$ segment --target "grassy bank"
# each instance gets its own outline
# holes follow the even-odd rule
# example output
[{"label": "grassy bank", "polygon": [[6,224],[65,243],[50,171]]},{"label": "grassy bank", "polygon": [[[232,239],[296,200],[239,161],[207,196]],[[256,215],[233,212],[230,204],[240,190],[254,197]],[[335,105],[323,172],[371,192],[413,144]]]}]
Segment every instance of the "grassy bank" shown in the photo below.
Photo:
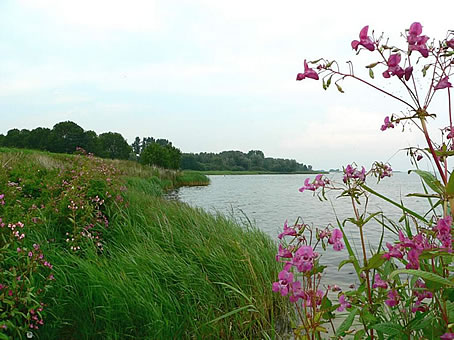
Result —
[{"label": "grassy bank", "polygon": [[[0,205],[0,216],[5,223],[22,222],[25,238],[18,240],[7,227],[2,229],[2,256],[10,261],[7,267],[2,263],[1,283],[5,288],[0,291],[1,310],[0,331],[14,338],[25,338],[27,329],[38,339],[157,339],[228,338],[232,339],[274,337],[279,316],[286,315],[288,306],[269,288],[279,269],[274,260],[275,245],[267,236],[256,230],[248,230],[221,216],[213,216],[178,202],[170,202],[161,198],[161,193],[172,186],[193,183],[195,177],[182,177],[176,173],[123,161],[104,161],[95,158],[0,149],[0,195],[4,195],[4,205]],[[35,257],[39,263],[33,272],[24,270]],[[33,321],[40,307],[41,324]],[[44,257],[41,261],[34,249],[38,246]],[[17,272],[24,271],[18,281]],[[29,328],[34,322],[40,327]],[[12,295],[2,293],[12,290]]]}]

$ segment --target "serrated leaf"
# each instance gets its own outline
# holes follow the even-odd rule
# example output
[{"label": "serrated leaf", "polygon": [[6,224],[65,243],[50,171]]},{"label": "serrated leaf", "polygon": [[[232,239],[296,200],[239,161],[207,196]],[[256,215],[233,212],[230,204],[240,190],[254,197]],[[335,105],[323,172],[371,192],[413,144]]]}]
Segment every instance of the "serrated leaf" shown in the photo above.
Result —
[{"label": "serrated leaf", "polygon": [[411,171],[417,173],[426,184],[435,192],[442,194],[444,190],[443,186],[437,178],[431,173],[427,171],[419,170],[413,170]]},{"label": "serrated leaf", "polygon": [[385,334],[392,335],[392,336],[400,334],[403,330],[402,326],[399,325],[394,323],[388,322],[383,322],[385,323],[376,324],[371,326],[370,328],[381,332]]},{"label": "serrated leaf", "polygon": [[356,308],[352,309],[347,317],[342,323],[337,330],[336,335],[337,336],[341,336],[347,331],[348,331],[351,326],[358,311],[358,308],[354,307]]},{"label": "serrated leaf", "polygon": [[364,268],[367,270],[379,268],[385,261],[385,260],[382,253],[378,253],[374,255],[368,260],[368,263],[366,267]]},{"label": "serrated leaf", "polygon": [[344,93],[343,88],[342,90],[341,86],[336,83],[335,83],[337,88],[339,92]]},{"label": "serrated leaf", "polygon": [[410,269],[400,269],[393,271],[390,275],[390,279],[397,275],[402,274],[414,275],[422,278],[426,280],[442,284],[443,285],[449,286],[453,286],[454,288],[454,283],[447,279],[443,277],[433,273],[420,270]]},{"label": "serrated leaf", "polygon": [[369,74],[370,78],[374,79],[374,73],[371,67],[369,70]]},{"label": "serrated leaf", "polygon": [[446,192],[451,195],[454,194],[454,171],[452,172],[451,173],[449,179],[448,184],[446,188]]}]

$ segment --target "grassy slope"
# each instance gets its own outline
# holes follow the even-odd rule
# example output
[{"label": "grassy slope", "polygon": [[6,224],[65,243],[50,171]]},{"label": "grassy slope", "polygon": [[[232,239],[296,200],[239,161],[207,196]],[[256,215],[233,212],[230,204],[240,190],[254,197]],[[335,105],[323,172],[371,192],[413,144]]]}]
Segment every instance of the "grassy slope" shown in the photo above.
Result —
[{"label": "grassy slope", "polygon": [[[45,325],[37,335],[42,339],[169,339],[192,338],[262,338],[265,333],[273,336],[277,315],[284,315],[287,310],[277,295],[271,292],[271,282],[277,277],[278,267],[274,260],[275,245],[267,236],[256,230],[246,230],[221,216],[213,216],[178,202],[170,202],[159,197],[162,190],[177,183],[175,173],[141,166],[136,163],[113,161],[114,165],[123,171],[127,190],[124,196],[129,205],[120,209],[114,205],[109,207],[110,224],[103,255],[88,251],[82,256],[75,255],[64,248],[51,243],[45,246],[46,257],[54,264],[56,281],[48,296],[48,314]],[[63,167],[70,157],[25,151],[18,156],[21,164],[36,162],[37,156],[50,167]],[[46,220],[46,227],[32,232],[30,237],[43,242],[58,226],[54,220]],[[14,154],[14,150],[0,149],[0,156],[6,152]],[[14,169],[13,161],[10,166]]]}]

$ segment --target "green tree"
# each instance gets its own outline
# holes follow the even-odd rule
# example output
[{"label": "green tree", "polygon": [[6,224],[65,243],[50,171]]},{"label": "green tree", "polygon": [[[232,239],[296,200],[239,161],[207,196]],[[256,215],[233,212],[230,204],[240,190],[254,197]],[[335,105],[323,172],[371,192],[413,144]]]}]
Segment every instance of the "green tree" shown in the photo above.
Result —
[{"label": "green tree", "polygon": [[165,168],[178,169],[180,165],[181,155],[181,151],[170,144],[163,146],[157,143],[151,143],[145,148],[141,154],[140,162],[144,164],[153,165]]},{"label": "green tree", "polygon": [[83,128],[75,123],[70,121],[62,122],[55,124],[49,136],[49,150],[53,152],[68,153],[73,153],[77,147],[81,147],[85,149],[86,145],[85,136]]},{"label": "green tree", "polygon": [[49,128],[45,128],[39,127],[30,131],[30,132],[27,143],[29,148],[41,150],[48,150],[49,139],[51,131]]},{"label": "green tree", "polygon": [[120,133],[108,132],[99,135],[98,140],[99,140],[100,154],[101,157],[115,159],[128,159],[131,152],[132,152],[132,148],[123,137]]}]

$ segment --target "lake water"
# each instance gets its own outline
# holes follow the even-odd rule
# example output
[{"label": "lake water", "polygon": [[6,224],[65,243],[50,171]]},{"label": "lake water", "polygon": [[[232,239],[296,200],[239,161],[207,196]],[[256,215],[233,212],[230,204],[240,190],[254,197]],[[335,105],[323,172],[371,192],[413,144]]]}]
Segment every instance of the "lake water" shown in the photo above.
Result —
[{"label": "lake water", "polygon": [[[354,216],[349,198],[334,199],[338,192],[327,195],[331,200],[322,202],[309,191],[302,193],[298,191],[307,177],[312,178],[316,175],[295,175],[224,175],[209,176],[211,181],[210,186],[200,187],[182,187],[170,195],[192,206],[200,207],[209,212],[221,212],[241,222],[247,221],[246,216],[254,224],[273,238],[277,240],[277,236],[282,230],[285,219],[292,225],[299,216],[306,223],[322,229],[329,224],[336,225],[336,213],[340,220]],[[403,201],[405,206],[421,214],[426,212],[429,206],[427,201],[423,198],[414,198],[404,197],[409,193],[422,192],[422,186],[418,174],[394,173],[392,177],[384,179],[377,186],[373,181],[367,182],[370,187],[396,201]],[[321,263],[329,265],[329,271],[325,270],[325,281],[339,284],[345,286],[355,282],[355,277],[352,266],[348,264],[338,273],[337,266],[340,261],[349,257],[345,248],[341,253],[330,250],[322,256]],[[378,198],[372,196],[368,208],[368,212],[384,211],[386,215],[396,221],[402,216],[402,212],[397,208]],[[372,247],[376,246],[381,235],[382,229],[378,223],[372,222],[365,227],[366,241]],[[358,250],[360,245],[359,240],[358,228],[352,224],[347,223],[345,231]],[[342,173],[334,173],[326,176],[338,182],[342,181]],[[394,236],[388,231],[384,236],[391,241]]]}]

